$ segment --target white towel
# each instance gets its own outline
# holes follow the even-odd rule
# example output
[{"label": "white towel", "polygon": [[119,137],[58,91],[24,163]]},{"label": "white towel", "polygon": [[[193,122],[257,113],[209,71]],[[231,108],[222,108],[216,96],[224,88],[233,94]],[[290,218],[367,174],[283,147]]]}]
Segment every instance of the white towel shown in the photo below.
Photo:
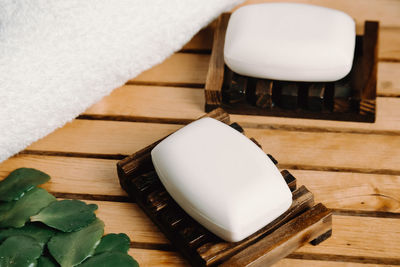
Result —
[{"label": "white towel", "polygon": [[218,16],[221,12],[229,10],[242,0],[50,0],[0,0],[0,162],[15,154],[29,145],[70,121],[106,95],[143,71],[159,63],[178,50],[198,31]]}]

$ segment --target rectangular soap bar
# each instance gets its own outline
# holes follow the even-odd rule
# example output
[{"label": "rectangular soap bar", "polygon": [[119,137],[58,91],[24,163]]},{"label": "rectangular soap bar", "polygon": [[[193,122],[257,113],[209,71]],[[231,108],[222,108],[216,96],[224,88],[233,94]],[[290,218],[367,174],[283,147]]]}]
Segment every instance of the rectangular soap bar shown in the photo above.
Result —
[{"label": "rectangular soap bar", "polygon": [[259,230],[282,214],[292,205],[292,194],[279,171],[271,160],[261,149],[245,136],[227,125],[212,118],[204,118],[189,124],[171,135],[158,144],[151,152],[152,161],[159,178],[171,196],[188,214],[213,233],[225,240],[235,242],[239,241]]},{"label": "rectangular soap bar", "polygon": [[224,59],[227,66],[234,71],[242,75],[260,78],[291,81],[333,81],[341,79],[349,73],[351,69],[354,55],[356,32],[355,22],[350,16],[343,12],[336,10],[307,4],[287,3],[265,3],[241,7],[232,14],[229,21],[225,38],[224,53]]}]

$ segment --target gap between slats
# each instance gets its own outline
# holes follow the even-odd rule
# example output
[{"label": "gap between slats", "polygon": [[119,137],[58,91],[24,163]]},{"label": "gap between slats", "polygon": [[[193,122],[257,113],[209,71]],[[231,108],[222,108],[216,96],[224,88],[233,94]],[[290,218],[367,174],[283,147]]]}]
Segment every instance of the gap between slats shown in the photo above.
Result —
[{"label": "gap between slats", "polygon": [[[280,164],[282,169],[307,170],[319,171],[340,172],[354,173],[371,174],[394,175],[400,175],[400,170],[380,169],[358,168],[333,167],[331,166],[317,166],[301,164]],[[28,149],[20,152],[18,155],[33,155],[42,156],[65,157],[80,158],[97,159],[120,160],[128,156],[128,154],[124,155],[120,154],[108,154],[90,153],[70,152],[54,151],[50,151],[34,150]]]},{"label": "gap between slats", "polygon": [[[391,218],[356,217],[343,215],[338,216],[334,214],[333,221],[333,228],[334,230],[332,238],[316,246],[307,245],[299,249],[295,254],[300,255],[315,255],[314,260],[333,260],[326,258],[325,254],[332,254],[339,258],[349,259],[351,261],[356,259],[367,258],[384,261],[389,260],[393,262],[400,261],[398,257],[399,241],[397,237],[398,231],[398,220]],[[150,249],[172,251],[173,249],[168,241],[142,211],[134,204],[115,203],[96,201],[88,201],[91,203],[95,203],[99,205],[98,214],[99,218],[104,220],[106,227],[105,232],[125,231],[132,240],[132,247]],[[349,225],[357,225],[358,229],[352,229]],[[377,240],[384,240],[385,243],[374,242],[375,238]]]},{"label": "gap between slats", "polygon": [[[299,185],[304,185],[314,193],[315,201],[324,203],[328,207],[334,209],[336,215],[345,215],[390,218],[399,218],[400,210],[400,188],[396,187],[400,182],[400,176],[322,171],[288,169],[296,177]],[[41,186],[60,198],[67,198],[128,203],[132,201],[120,187],[116,169],[117,160],[111,160],[87,158],[77,158],[54,156],[19,155],[4,162],[0,165],[0,179],[4,178],[13,170],[20,167],[31,167],[39,169],[49,174],[53,179]],[[287,169],[280,165],[279,169]]]}]

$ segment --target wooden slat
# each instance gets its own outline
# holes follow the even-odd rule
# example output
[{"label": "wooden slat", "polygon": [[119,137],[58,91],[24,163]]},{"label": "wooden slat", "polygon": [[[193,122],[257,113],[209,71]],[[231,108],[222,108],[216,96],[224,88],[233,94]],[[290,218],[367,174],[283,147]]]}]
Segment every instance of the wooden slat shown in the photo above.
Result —
[{"label": "wooden slat", "polygon": [[216,23],[213,38],[213,43],[212,52],[210,57],[209,64],[204,90],[206,100],[206,104],[205,108],[206,112],[209,112],[216,108],[220,107],[222,99],[222,95],[221,90],[224,79],[224,60],[222,56],[224,49],[225,37],[227,26],[229,20],[230,14],[225,13],[220,16],[216,21]]},{"label": "wooden slat", "polygon": [[[177,267],[184,266],[188,266],[186,262],[175,252],[153,250],[143,249],[130,249],[128,253],[132,256],[139,262],[141,267],[164,266],[171,266]],[[367,267],[390,266],[388,265],[382,265],[363,263],[339,261],[304,260],[285,258],[273,265],[275,267],[290,267],[294,266],[305,267],[313,266],[326,267]],[[368,260],[363,260],[366,262]]]},{"label": "wooden slat", "polygon": [[[298,186],[305,185],[314,195],[316,203],[321,202],[325,204],[328,208],[349,210],[379,212],[400,212],[400,203],[398,197],[400,194],[400,176],[368,174],[358,173],[345,173],[322,171],[296,170],[289,170],[297,179]],[[127,196],[120,186],[116,171],[116,160],[109,160],[51,156],[23,155],[19,155],[8,160],[0,164],[0,179],[6,177],[12,170],[22,167],[30,167],[37,168],[47,173],[51,176],[51,180],[42,187],[53,193],[86,194],[93,195],[101,195],[105,200],[109,196]]]},{"label": "wooden slat", "polygon": [[95,201],[87,200],[84,202],[97,204],[99,208],[96,213],[99,218],[105,222],[105,234],[110,233],[126,233],[130,238],[132,242],[138,242],[164,244],[169,244],[169,241],[164,236],[139,207],[139,206],[133,203],[126,203],[102,201]]},{"label": "wooden slat", "polygon": [[87,194],[94,195],[117,196],[128,196],[121,188],[117,177],[116,164],[117,160],[112,160],[66,157],[30,155],[20,155],[9,159],[0,164],[0,180],[7,176],[10,172],[17,168],[25,167],[38,169],[49,174],[51,177],[50,181],[40,186],[53,193]]},{"label": "wooden slat", "polygon": [[253,245],[246,248],[233,256],[221,265],[225,267],[236,266],[236,267],[247,266],[267,266],[276,262],[287,255],[292,251],[302,246],[306,245],[311,241],[333,229],[331,228],[332,218],[331,211],[320,203],[313,207],[271,233]]},{"label": "wooden slat", "polygon": [[[162,63],[143,73],[131,81],[130,83],[161,85],[175,85],[193,87],[202,87],[205,83],[210,55],[206,54],[180,53],[176,53]],[[378,95],[400,95],[400,76],[398,75],[400,71],[400,63],[390,62],[378,62]]]},{"label": "wooden slat", "polygon": [[313,167],[342,168],[372,170],[397,171],[400,164],[400,136],[390,136],[369,134],[327,133],[299,132],[293,131],[271,130],[246,129],[247,134],[255,138],[263,147],[266,152],[275,156],[282,164],[298,166],[305,165]]},{"label": "wooden slat", "polygon": [[151,118],[158,118],[174,120],[178,119],[189,120],[195,119],[205,114],[204,110],[204,94],[203,90],[189,88],[177,87],[143,86],[127,85],[113,91],[110,95],[106,97],[85,111],[84,115],[117,116],[130,116],[142,118],[146,117]]},{"label": "wooden slat", "polygon": [[[400,27],[387,27],[380,25],[379,46],[378,56],[380,60],[387,61],[400,61]],[[183,51],[200,52],[198,53],[211,52],[213,30],[211,26],[204,29],[197,34],[194,38],[183,47]],[[357,26],[357,34],[363,34],[363,25],[361,20]]]},{"label": "wooden slat", "polygon": [[208,54],[199,54],[177,53],[167,59],[162,63],[141,74],[131,81],[137,83],[159,83],[163,84],[167,83],[185,85],[204,85],[208,68],[209,56]]},{"label": "wooden slat", "polygon": [[[338,133],[322,132],[306,132],[248,128],[246,131],[249,136],[256,138],[263,147],[266,152],[280,159],[280,163],[292,166],[305,166],[315,168],[337,168],[341,169],[346,168],[354,170],[362,169],[362,171],[393,173],[397,174],[400,170],[400,136],[391,135]],[[77,120],[76,120],[28,147],[29,150],[76,152],[102,154],[122,154],[129,155],[178,129],[182,125],[128,122]]]},{"label": "wooden slat", "polygon": [[[286,258],[281,260],[274,265],[272,266],[277,267],[285,267],[302,266],[307,267],[311,266],[328,267],[366,267],[391,266],[393,265],[370,264],[366,263],[348,262],[344,261],[344,259],[336,259],[337,261],[332,260],[332,261],[311,260],[307,260],[291,259]],[[361,260],[361,262],[367,262],[367,260]]]},{"label": "wooden slat", "polygon": [[393,258],[400,258],[400,223],[398,219],[382,219],[362,217],[333,216],[333,233],[331,238],[316,246],[306,245],[296,251],[300,253],[303,252],[312,253],[356,256],[382,257]]},{"label": "wooden slat", "polygon": [[254,116],[232,115],[232,120],[239,123],[245,127],[258,128],[294,130],[307,131],[321,131],[344,132],[363,133],[365,134],[374,133],[398,135],[400,128],[400,110],[397,108],[400,103],[400,98],[377,97],[377,108],[376,123],[336,122],[338,121],[319,120],[297,119],[259,116]]},{"label": "wooden slat", "polygon": [[[333,232],[332,237],[317,246],[306,245],[295,252],[300,253],[327,254],[339,255],[360,256],[390,258],[395,258],[400,260],[400,227],[399,219],[349,216],[333,216]],[[115,233],[124,232],[130,237],[133,242],[168,244],[166,239],[150,221],[136,204],[112,202],[94,201],[87,201],[91,203],[96,203],[99,207],[97,214],[100,219],[104,220],[106,226],[105,233]]]},{"label": "wooden slat", "polygon": [[304,185],[314,194],[315,202],[320,202],[332,209],[347,209],[351,210],[400,212],[400,189],[398,185],[400,184],[400,176],[352,173],[344,172],[327,172],[299,170],[289,170],[296,178],[299,186]]},{"label": "wooden slat", "polygon": [[141,249],[137,249],[133,248],[128,251],[128,254],[135,258],[139,263],[141,267],[152,267],[156,266],[175,267],[181,267],[188,266],[188,264],[177,252],[163,251],[155,250]]},{"label": "wooden slat", "polygon": [[[358,22],[362,22],[366,20],[380,20],[382,25],[387,26],[400,26],[400,2],[396,0],[354,0],[350,1],[346,0],[293,0],[289,2],[304,3],[313,4],[326,7],[337,9],[343,11],[347,13],[351,16]],[[271,2],[288,2],[284,0],[247,0],[246,2],[239,6],[234,9],[236,9],[241,6],[251,4]]]},{"label": "wooden slat", "polygon": [[212,39],[213,33],[215,26],[215,21],[201,30],[181,49],[184,51],[193,51],[197,52],[200,51],[209,52],[212,46]]},{"label": "wooden slat", "polygon": [[400,28],[398,27],[382,27],[380,28],[379,45],[380,47],[378,53],[378,57],[380,60],[391,61],[399,61],[400,59]]},{"label": "wooden slat", "polygon": [[[377,90],[378,96],[400,96],[400,63],[392,63],[388,62],[382,63],[382,62],[378,64],[378,75]],[[400,43],[398,46],[400,52]],[[400,37],[400,32],[399,35]]]},{"label": "wooden slat", "polygon": [[62,152],[76,152],[102,154],[120,154],[129,155],[174,131],[180,127],[179,125],[165,124],[134,123],[126,122],[102,121],[75,120],[71,123],[69,123],[62,128],[29,146],[27,150],[57,151]]},{"label": "wooden slat", "polygon": [[[202,90],[186,88],[170,87],[148,86],[135,86],[129,85],[116,89],[113,93],[106,97],[101,101],[89,108],[84,114],[100,118],[123,119],[129,120],[150,121],[178,122],[185,123],[195,119],[204,114],[204,94]],[[323,131],[348,131],[359,132],[384,131],[397,133],[400,129],[400,110],[396,107],[400,106],[400,98],[387,98],[377,97],[377,114],[376,123],[366,123],[342,122],[321,120],[317,121],[313,120],[259,116],[232,115],[232,121],[236,121],[247,127],[255,128],[282,128],[290,130],[297,129],[311,129]]]}]

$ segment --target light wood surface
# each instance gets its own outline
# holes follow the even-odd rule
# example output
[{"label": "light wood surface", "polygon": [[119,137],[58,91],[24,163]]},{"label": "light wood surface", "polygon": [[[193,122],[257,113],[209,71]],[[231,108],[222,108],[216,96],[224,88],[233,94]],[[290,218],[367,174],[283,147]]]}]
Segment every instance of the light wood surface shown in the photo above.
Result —
[{"label": "light wood surface", "polygon": [[[181,86],[186,86],[194,88],[202,87],[205,83],[210,55],[206,54],[186,53],[178,52],[159,65],[149,70],[144,72],[135,78],[129,81],[128,84],[145,85],[167,85],[172,86],[176,85]],[[393,56],[388,61],[380,60],[378,64],[378,85],[377,92],[379,96],[396,96],[400,95],[400,86],[398,78],[400,71],[399,63],[400,59]],[[393,42],[392,38],[388,38],[388,42]],[[400,29],[396,36],[400,36]],[[384,71],[384,75],[380,74]]]},{"label": "light wood surface", "polygon": [[[375,124],[255,116],[233,115],[231,119],[241,124],[249,136],[255,137],[263,146],[266,152],[274,155],[282,168],[288,168],[297,179],[299,185],[304,185],[315,194],[315,202],[321,202],[334,210],[332,238],[315,247],[307,245],[278,262],[275,266],[396,266],[400,265],[400,0],[300,0],[295,2],[311,3],[343,10],[356,19],[358,32],[362,33],[364,20],[379,20],[381,24],[379,49],[377,119]],[[187,266],[187,264],[139,208],[120,187],[116,171],[116,162],[204,114],[204,101],[203,88],[207,74],[214,23],[194,37],[184,48],[161,64],[143,73],[88,109],[74,121],[28,147],[25,151],[0,164],[0,180],[17,167],[33,167],[49,173],[53,178],[42,186],[60,198],[75,198],[98,204],[97,214],[105,223],[107,232],[126,232],[132,240],[130,252],[142,266]],[[262,0],[245,3],[268,2]]]}]

